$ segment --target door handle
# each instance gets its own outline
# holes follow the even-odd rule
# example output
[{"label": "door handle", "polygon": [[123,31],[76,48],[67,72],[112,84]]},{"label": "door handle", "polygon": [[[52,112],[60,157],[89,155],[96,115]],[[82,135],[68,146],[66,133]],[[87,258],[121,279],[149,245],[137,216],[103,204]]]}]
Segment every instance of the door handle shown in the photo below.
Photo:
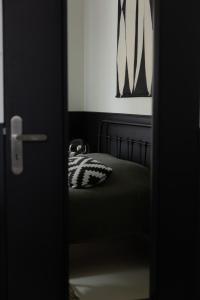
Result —
[{"label": "door handle", "polygon": [[42,142],[47,140],[47,135],[43,134],[20,134],[22,135],[17,135],[16,137],[17,141],[26,142]]},{"label": "door handle", "polygon": [[10,126],[11,132],[11,167],[12,173],[16,175],[20,175],[23,171],[23,143],[26,142],[43,142],[47,141],[47,135],[45,134],[23,134],[23,121],[21,117],[19,116],[15,116],[11,118]]}]

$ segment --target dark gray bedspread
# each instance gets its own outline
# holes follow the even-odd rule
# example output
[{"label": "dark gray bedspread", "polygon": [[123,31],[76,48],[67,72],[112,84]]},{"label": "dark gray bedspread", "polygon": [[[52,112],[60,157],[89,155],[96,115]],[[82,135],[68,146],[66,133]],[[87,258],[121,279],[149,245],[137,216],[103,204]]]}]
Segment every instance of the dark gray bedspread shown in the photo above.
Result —
[{"label": "dark gray bedspread", "polygon": [[69,189],[70,201],[70,242],[79,242],[94,239],[133,234],[145,234],[148,232],[150,197],[150,173],[148,169],[136,163],[118,159],[108,154],[96,153],[91,153],[93,154],[86,155],[100,161],[106,165],[112,167],[113,171],[110,177],[105,183],[90,189]]}]

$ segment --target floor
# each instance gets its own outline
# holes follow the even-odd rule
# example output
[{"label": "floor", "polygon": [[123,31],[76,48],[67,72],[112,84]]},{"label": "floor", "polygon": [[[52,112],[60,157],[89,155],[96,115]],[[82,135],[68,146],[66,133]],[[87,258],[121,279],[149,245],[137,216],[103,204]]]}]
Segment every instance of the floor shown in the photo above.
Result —
[{"label": "floor", "polygon": [[89,244],[72,246],[70,250],[70,283],[73,287],[81,300],[124,300],[147,299],[149,295],[149,266],[147,256],[140,248],[128,245],[123,242],[122,244],[117,243],[104,245],[100,244]]}]

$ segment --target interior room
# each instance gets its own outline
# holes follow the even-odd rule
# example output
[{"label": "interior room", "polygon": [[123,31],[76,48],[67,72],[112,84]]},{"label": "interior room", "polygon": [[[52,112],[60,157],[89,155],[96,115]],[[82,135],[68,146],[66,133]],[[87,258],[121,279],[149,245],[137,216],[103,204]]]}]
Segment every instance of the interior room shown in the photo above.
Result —
[{"label": "interior room", "polygon": [[68,151],[69,221],[70,235],[69,258],[69,275],[70,295],[71,299],[90,300],[121,300],[148,299],[150,294],[150,260],[151,234],[150,230],[151,214],[151,202],[150,198],[152,131],[152,91],[153,69],[153,31],[152,2],[148,0],[68,0],[68,86],[69,146]]},{"label": "interior room", "polygon": [[200,261],[200,149],[200,119],[199,72],[200,34],[199,1],[123,0],[0,0],[0,300],[7,300],[123,300],[155,300],[200,299],[199,277]]}]

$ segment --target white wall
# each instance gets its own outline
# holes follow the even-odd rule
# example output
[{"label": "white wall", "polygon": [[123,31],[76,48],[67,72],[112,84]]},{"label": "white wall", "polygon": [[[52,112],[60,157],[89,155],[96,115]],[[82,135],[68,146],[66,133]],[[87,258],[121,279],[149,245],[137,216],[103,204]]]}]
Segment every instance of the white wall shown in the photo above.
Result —
[{"label": "white wall", "polygon": [[[152,111],[152,102],[151,98],[125,98],[121,99],[115,98],[116,90],[116,66],[117,44],[117,14],[118,0],[70,0],[69,19],[69,110],[77,110],[101,112],[120,113],[134,114],[151,115]],[[84,21],[81,11],[84,8]],[[84,33],[80,24],[84,24]],[[84,96],[80,94],[84,91]],[[74,49],[77,45],[78,49]],[[80,82],[78,86],[76,82]],[[84,54],[84,61],[82,56]],[[83,65],[80,64],[82,60]]]},{"label": "white wall", "polygon": [[81,111],[85,108],[83,107],[84,103],[84,45],[84,0],[68,0],[68,97],[69,101],[68,103],[68,107],[70,111]]}]

